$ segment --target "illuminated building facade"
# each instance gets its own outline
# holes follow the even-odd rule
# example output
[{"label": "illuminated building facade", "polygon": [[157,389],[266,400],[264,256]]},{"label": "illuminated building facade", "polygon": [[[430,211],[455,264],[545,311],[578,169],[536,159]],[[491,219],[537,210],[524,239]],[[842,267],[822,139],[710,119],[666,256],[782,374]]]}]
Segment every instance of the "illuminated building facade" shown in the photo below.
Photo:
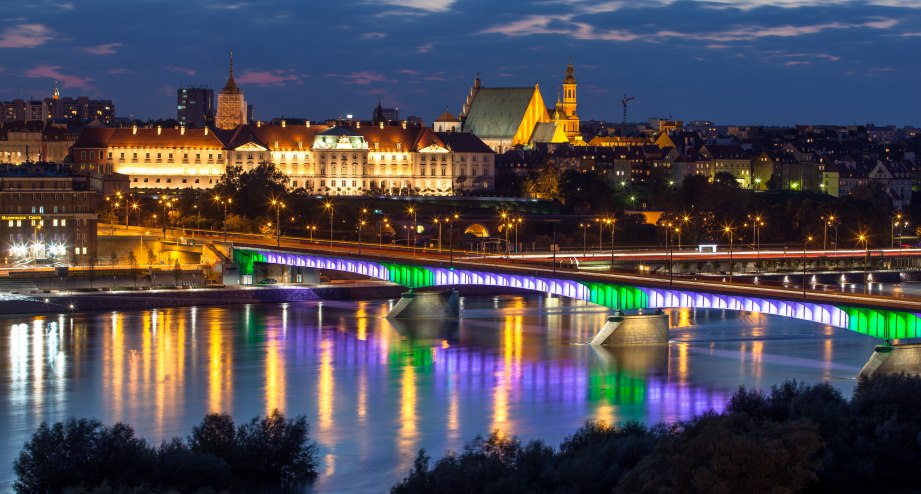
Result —
[{"label": "illuminated building facade", "polygon": [[42,120],[26,122],[18,121],[0,124],[0,163],[17,164],[25,162],[37,162],[41,161],[59,163],[63,163],[65,158],[69,155],[70,148],[77,136],[63,128],[46,124]]},{"label": "illuminated building facade", "polygon": [[495,153],[475,135],[452,132],[435,132],[430,128],[404,123],[376,123],[354,121],[293,125],[281,121],[279,125],[243,124],[232,130],[143,128],[117,129],[86,128],[72,149],[73,160],[83,170],[99,173],[117,173],[128,175],[131,188],[179,189],[188,187],[206,189],[215,186],[228,166],[238,166],[247,171],[265,162],[273,164],[288,176],[290,188],[304,188],[309,193],[335,195],[448,195],[493,190],[495,183]]},{"label": "illuminated building facade", "polygon": [[4,264],[8,265],[35,262],[46,262],[57,258],[66,263],[84,263],[96,258],[97,193],[88,187],[85,178],[76,176],[65,168],[29,166],[7,166],[0,169],[0,242]]}]

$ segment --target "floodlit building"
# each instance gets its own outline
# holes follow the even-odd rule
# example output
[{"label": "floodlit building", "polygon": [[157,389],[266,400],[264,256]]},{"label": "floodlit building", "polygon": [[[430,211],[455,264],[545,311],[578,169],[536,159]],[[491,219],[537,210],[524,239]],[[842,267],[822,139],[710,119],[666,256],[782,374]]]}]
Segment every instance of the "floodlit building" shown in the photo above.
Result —
[{"label": "floodlit building", "polygon": [[230,58],[229,73],[229,77],[224,87],[220,92],[218,96],[217,111],[215,118],[215,126],[219,129],[233,129],[240,125],[247,123],[248,119],[249,109],[245,100],[243,91],[236,84],[233,77],[233,55],[231,50]]}]

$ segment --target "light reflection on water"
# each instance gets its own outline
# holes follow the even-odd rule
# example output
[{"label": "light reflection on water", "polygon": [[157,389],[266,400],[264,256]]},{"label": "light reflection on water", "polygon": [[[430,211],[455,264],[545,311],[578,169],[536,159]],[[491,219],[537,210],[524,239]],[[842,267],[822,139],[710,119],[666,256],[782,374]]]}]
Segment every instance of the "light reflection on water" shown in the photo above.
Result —
[{"label": "light reflection on water", "polygon": [[0,486],[7,491],[12,480],[11,461],[40,422],[90,416],[109,424],[124,420],[152,442],[184,435],[209,411],[223,411],[242,421],[278,408],[290,415],[306,414],[314,438],[321,444],[321,475],[312,489],[318,492],[380,492],[406,474],[419,447],[436,457],[492,430],[556,444],[587,420],[671,422],[722,407],[739,385],[766,387],[794,377],[809,382],[828,380],[848,394],[853,386],[853,377],[869,356],[875,342],[867,337],[817,324],[757,314],[682,309],[671,311],[672,341],[668,346],[595,348],[585,344],[604,323],[607,310],[581,302],[535,295],[464,299],[461,321],[403,322],[384,319],[392,301],[335,302],[191,308],[52,316],[0,318],[0,355],[7,360],[0,370],[0,463]]}]

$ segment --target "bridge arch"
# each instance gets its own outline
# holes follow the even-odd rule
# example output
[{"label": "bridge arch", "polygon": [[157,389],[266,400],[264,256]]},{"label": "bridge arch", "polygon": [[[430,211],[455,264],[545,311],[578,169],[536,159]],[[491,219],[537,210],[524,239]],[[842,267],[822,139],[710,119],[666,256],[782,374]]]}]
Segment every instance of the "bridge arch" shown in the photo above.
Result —
[{"label": "bridge arch", "polygon": [[921,338],[921,313],[916,313],[811,302],[717,293],[570,280],[562,278],[512,274],[473,270],[444,268],[328,257],[309,254],[284,253],[257,249],[234,249],[234,259],[241,265],[241,274],[252,274],[254,262],[261,262],[356,273],[413,288],[465,285],[488,285],[537,291],[586,301],[613,309],[627,310],[688,307],[693,308],[747,311],[793,318],[835,326],[882,339]]}]

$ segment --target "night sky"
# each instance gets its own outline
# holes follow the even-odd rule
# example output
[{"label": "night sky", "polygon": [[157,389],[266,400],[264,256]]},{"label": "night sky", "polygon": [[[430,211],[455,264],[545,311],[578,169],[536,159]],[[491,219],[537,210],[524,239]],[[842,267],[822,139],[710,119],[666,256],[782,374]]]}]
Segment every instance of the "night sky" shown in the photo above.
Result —
[{"label": "night sky", "polygon": [[528,2],[488,0],[289,1],[265,0],[249,2],[86,0],[67,2],[32,0],[0,2],[0,100],[49,96],[56,78],[64,96],[86,95],[113,99],[119,116],[175,118],[176,88],[191,84],[221,88],[226,80],[228,51],[234,49],[236,80],[255,107],[257,119],[287,116],[319,120],[349,114],[368,119],[378,101],[430,122],[446,108],[457,115],[477,71],[486,87],[540,85],[548,106],[553,106],[569,58],[573,60],[579,85],[579,114],[582,119],[621,120],[621,95],[636,96],[630,107],[630,121],[669,116],[680,120],[707,119],[723,124],[793,124],[800,123],[921,125],[921,0],[632,0],[551,0]]}]

